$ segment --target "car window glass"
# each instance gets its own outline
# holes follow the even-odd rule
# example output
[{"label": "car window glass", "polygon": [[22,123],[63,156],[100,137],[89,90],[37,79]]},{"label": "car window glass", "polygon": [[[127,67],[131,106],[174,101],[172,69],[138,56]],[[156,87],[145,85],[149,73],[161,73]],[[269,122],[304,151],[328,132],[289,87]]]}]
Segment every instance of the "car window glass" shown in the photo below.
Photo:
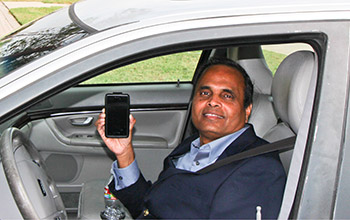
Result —
[{"label": "car window glass", "polygon": [[68,14],[68,8],[66,8],[50,15],[45,19],[36,21],[24,26],[18,31],[0,40],[0,78],[1,78],[20,67],[32,61],[50,53],[57,49],[77,41],[89,35],[89,34],[71,21]]},{"label": "car window glass", "polygon": [[262,49],[267,66],[268,66],[272,73],[274,75],[279,65],[283,60],[286,57],[290,54],[296,51],[302,50],[306,50],[313,51],[312,47],[308,44],[302,43],[291,43],[287,44],[262,45]]},{"label": "car window glass", "polygon": [[201,51],[188,51],[190,52],[185,52],[161,56],[145,60],[115,69],[83,82],[82,85],[101,84],[133,83],[141,83],[164,82],[175,82],[179,80],[182,81],[191,81],[201,54]]}]

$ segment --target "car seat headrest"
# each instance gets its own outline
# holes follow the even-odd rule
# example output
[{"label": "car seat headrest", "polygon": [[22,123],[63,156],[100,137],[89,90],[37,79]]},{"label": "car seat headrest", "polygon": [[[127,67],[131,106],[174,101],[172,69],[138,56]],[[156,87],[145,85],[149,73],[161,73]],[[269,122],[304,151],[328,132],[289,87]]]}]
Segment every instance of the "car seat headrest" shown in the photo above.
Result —
[{"label": "car seat headrest", "polygon": [[295,133],[297,133],[300,122],[306,99],[311,79],[313,74],[317,69],[315,54],[310,51],[299,51],[294,53],[293,53],[285,58],[278,68],[274,77],[272,85],[272,93],[275,110],[281,120],[289,124]]},{"label": "car seat headrest", "polygon": [[265,94],[270,95],[271,93],[272,78],[272,74],[265,61],[265,59],[262,51],[261,46],[245,46],[247,47],[231,48],[228,51],[228,57],[232,59],[237,61],[246,71],[250,77],[254,85],[254,91],[255,91],[261,94]]}]

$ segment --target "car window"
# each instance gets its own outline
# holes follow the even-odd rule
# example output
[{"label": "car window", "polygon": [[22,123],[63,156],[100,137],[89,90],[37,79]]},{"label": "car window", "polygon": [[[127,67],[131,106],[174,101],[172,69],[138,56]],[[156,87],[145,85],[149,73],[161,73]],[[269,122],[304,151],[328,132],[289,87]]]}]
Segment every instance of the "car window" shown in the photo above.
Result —
[{"label": "car window", "polygon": [[190,51],[156,57],[145,60],[115,69],[83,82],[82,85],[105,84],[132,83],[172,82],[181,81],[191,81],[201,54],[201,51]]},{"label": "car window", "polygon": [[283,60],[285,58],[290,54],[296,51],[300,50],[304,50],[313,51],[312,47],[308,44],[304,43],[291,43],[287,44],[283,44],[265,45],[262,46],[264,57],[267,65],[271,71],[273,75],[274,75],[279,65]]}]

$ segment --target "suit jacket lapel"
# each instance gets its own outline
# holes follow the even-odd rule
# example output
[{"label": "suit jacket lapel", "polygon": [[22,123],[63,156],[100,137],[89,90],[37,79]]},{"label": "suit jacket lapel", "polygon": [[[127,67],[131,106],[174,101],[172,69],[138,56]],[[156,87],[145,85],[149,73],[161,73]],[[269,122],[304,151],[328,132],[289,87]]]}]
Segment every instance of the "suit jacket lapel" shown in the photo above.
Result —
[{"label": "suit jacket lapel", "polygon": [[256,135],[252,125],[248,124],[249,127],[248,127],[246,131],[242,134],[234,141],[230,144],[220,156],[218,159],[219,160],[224,158],[241,152],[250,148],[255,141],[256,141],[258,137]]}]

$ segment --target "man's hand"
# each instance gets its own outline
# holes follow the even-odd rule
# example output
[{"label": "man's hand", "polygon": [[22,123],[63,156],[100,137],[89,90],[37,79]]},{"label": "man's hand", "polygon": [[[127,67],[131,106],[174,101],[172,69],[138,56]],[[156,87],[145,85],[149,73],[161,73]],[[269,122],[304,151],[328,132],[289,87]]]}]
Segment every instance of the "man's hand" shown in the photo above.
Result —
[{"label": "man's hand", "polygon": [[132,115],[130,113],[130,128],[129,137],[127,138],[107,138],[105,135],[105,119],[106,115],[105,113],[105,109],[103,109],[101,114],[100,114],[98,119],[95,124],[96,128],[107,147],[116,155],[118,163],[119,168],[123,168],[129,166],[135,159],[135,157],[132,145],[132,131],[136,121]]}]

